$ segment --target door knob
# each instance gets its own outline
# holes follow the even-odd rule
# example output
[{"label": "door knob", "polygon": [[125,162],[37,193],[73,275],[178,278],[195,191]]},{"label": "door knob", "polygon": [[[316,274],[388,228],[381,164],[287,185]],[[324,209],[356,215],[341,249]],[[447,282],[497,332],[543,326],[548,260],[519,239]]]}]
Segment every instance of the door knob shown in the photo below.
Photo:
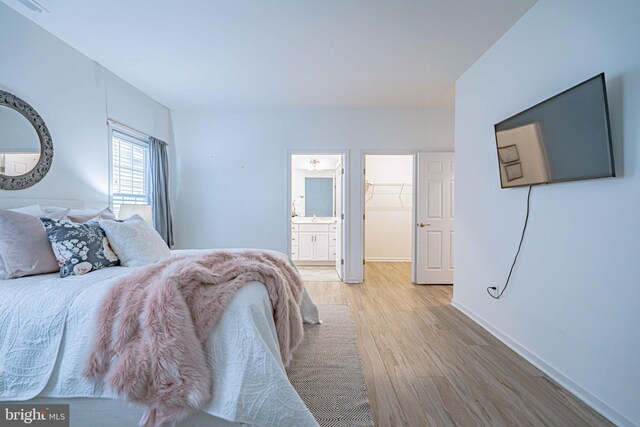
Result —
[{"label": "door knob", "polygon": [[420,228],[424,228],[425,227],[430,226],[430,224],[420,223],[418,224],[417,224]]}]

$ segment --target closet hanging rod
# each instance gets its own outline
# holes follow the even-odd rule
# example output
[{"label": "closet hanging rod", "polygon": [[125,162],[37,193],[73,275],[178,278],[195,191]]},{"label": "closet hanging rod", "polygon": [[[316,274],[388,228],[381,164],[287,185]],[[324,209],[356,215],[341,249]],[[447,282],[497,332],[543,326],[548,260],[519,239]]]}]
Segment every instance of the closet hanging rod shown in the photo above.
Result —
[{"label": "closet hanging rod", "polygon": [[[402,199],[403,194],[405,187],[412,187],[412,184],[408,183],[391,183],[387,184],[379,183],[373,183],[367,182],[366,184],[370,187],[365,190],[365,194],[369,192],[369,188],[370,188],[370,192],[369,196],[365,200],[365,204],[369,202],[370,200],[374,198],[375,188],[377,186],[401,187],[398,193],[398,197],[400,202],[401,207],[404,208],[404,203]],[[393,193],[383,193],[380,195],[389,195]]]}]

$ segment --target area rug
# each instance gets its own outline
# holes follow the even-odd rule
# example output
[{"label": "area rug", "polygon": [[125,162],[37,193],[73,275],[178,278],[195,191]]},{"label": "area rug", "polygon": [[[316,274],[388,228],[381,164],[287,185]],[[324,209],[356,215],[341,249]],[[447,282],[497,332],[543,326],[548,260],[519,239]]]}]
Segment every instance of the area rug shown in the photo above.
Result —
[{"label": "area rug", "polygon": [[305,282],[341,282],[335,267],[319,266],[297,266],[298,271]]},{"label": "area rug", "polygon": [[294,354],[293,360],[287,370],[288,377],[302,399],[322,427],[365,427],[374,426],[356,339],[355,329],[348,305],[319,305],[320,316],[324,323],[317,325],[305,325],[305,339]]}]

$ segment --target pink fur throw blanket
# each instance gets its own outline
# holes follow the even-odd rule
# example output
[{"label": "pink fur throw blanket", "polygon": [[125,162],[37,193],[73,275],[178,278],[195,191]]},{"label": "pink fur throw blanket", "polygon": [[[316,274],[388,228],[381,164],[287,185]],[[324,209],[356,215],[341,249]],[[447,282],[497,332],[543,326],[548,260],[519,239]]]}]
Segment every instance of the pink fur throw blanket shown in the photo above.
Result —
[{"label": "pink fur throw blanket", "polygon": [[113,391],[127,400],[146,405],[147,409],[140,423],[141,426],[157,426],[182,419],[208,402],[212,392],[211,374],[207,365],[204,343],[220,319],[226,306],[239,288],[251,282],[259,282],[265,285],[271,302],[281,357],[285,366],[289,364],[293,352],[304,336],[300,308],[303,292],[303,283],[296,269],[284,260],[268,253],[255,251],[231,252],[222,251],[166,259],[122,278],[109,292],[102,304],[95,338],[84,374],[91,379],[103,378]]}]

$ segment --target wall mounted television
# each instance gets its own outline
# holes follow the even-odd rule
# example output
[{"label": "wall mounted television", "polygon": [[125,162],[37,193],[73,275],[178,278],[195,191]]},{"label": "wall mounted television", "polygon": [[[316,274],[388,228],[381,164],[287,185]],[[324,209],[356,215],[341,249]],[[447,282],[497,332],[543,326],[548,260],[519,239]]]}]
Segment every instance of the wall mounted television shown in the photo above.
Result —
[{"label": "wall mounted television", "polygon": [[609,177],[615,176],[605,79],[602,73],[542,102],[500,122],[495,125],[495,133],[501,182],[501,187],[505,188]]}]

